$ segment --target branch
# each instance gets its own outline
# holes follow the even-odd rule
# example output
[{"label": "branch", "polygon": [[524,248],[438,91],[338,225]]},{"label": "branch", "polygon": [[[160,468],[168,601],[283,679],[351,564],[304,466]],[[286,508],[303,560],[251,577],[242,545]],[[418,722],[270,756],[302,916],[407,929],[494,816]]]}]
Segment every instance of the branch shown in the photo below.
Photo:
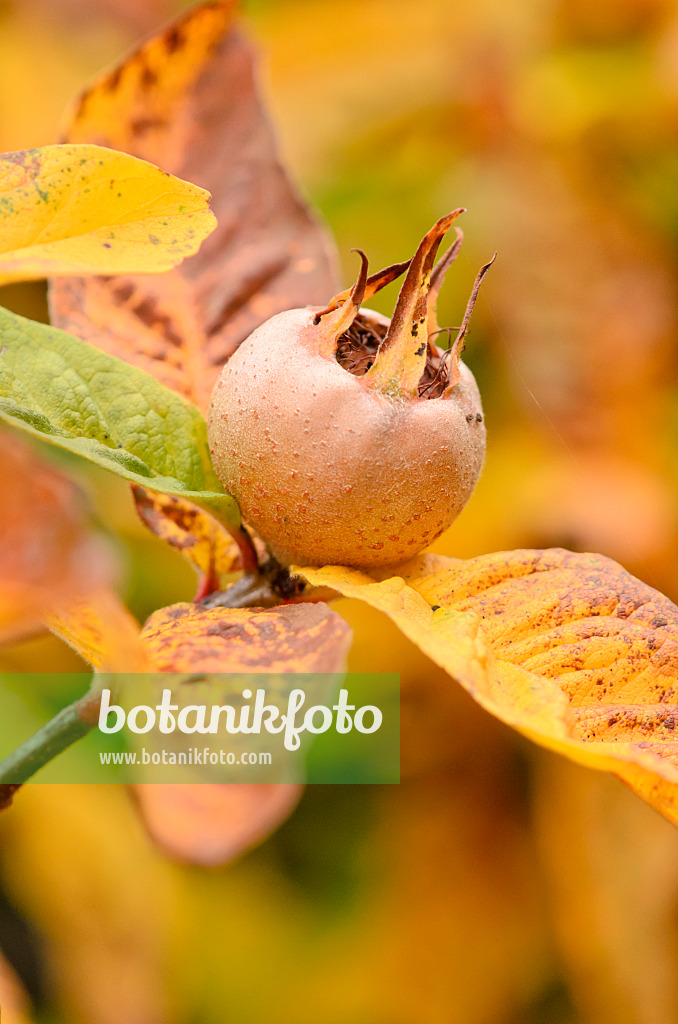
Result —
[{"label": "branch", "polygon": [[87,694],[61,711],[44,726],[0,762],[0,809],[9,806],[17,789],[47,763],[89,732],[97,723],[101,692],[104,684],[102,675],[98,674]]}]

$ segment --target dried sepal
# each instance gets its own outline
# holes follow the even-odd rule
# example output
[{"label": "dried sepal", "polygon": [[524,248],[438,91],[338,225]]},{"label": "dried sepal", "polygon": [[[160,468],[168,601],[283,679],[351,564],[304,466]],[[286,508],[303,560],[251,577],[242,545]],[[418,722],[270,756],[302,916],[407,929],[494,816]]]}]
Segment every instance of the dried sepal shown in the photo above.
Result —
[{"label": "dried sepal", "polygon": [[440,290],[447,271],[459,254],[464,239],[463,230],[457,227],[455,231],[456,235],[455,241],[438,261],[432,270],[427,300],[428,318],[428,327],[429,347],[432,343],[431,336],[441,331],[437,319],[437,302]]},{"label": "dried sepal", "polygon": [[364,298],[367,281],[368,260],[364,252],[359,249],[354,249],[359,255],[361,259],[361,266],[358,277],[354,285],[342,303],[333,307],[333,303],[340,297],[335,297],[327,308],[316,315],[315,323],[323,325],[323,341],[319,348],[320,354],[326,356],[332,355],[336,348],[336,341],[351,325],[359,311]]},{"label": "dried sepal", "polygon": [[480,269],[477,275],[468,301],[463,319],[456,338],[450,349],[451,353],[450,358],[449,377],[448,384],[443,394],[443,398],[447,397],[459,381],[460,370],[459,365],[464,346],[465,338],[473,311],[483,279],[496,259],[497,253],[495,252],[491,260]]},{"label": "dried sepal", "polygon": [[[362,302],[368,301],[390,283],[398,278],[409,268],[412,259],[399,263],[393,264],[368,277],[366,283]],[[318,316],[321,317],[331,312],[347,301],[352,290],[348,288],[333,297],[327,306]]]},{"label": "dried sepal", "polygon": [[428,346],[426,325],[428,317],[427,297],[432,273],[438,248],[442,239],[452,223],[464,210],[459,208],[439,220],[424,237],[410,265],[398,299],[389,330],[371,368],[364,376],[365,384],[391,396],[409,398],[416,397],[418,385],[426,364]]}]

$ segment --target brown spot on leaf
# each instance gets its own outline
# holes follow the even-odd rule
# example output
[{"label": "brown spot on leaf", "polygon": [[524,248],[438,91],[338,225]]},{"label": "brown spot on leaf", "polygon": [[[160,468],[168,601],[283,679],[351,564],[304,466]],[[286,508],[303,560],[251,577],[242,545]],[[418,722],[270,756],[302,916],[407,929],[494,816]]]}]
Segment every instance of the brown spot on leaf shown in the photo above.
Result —
[{"label": "brown spot on leaf", "polygon": [[185,41],[185,37],[180,27],[177,26],[169,31],[164,38],[165,43],[168,53],[172,54],[181,48]]},{"label": "brown spot on leaf", "polygon": [[124,66],[119,66],[112,72],[106,81],[105,87],[108,92],[115,92],[119,86],[124,73]]},{"label": "brown spot on leaf", "polygon": [[320,602],[259,609],[206,608],[198,605],[175,605],[154,613],[145,625],[142,635],[159,671],[180,672],[188,671],[237,672],[338,672],[343,670],[350,642],[350,629],[341,617]]},{"label": "brown spot on leaf", "polygon": [[157,83],[158,77],[157,73],[152,68],[147,65],[144,65],[141,71],[140,79],[141,81],[141,85],[146,89],[153,87]]},{"label": "brown spot on leaf", "polygon": [[168,127],[167,122],[164,118],[158,117],[140,117],[130,121],[130,132],[134,138],[138,138],[151,131],[161,128],[165,129]]}]

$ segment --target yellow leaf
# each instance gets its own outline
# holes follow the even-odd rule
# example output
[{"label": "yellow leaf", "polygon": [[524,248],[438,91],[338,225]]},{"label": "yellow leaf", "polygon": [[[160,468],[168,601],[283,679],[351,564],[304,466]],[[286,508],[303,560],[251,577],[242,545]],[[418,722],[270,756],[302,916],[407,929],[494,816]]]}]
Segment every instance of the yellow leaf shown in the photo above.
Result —
[{"label": "yellow leaf", "polygon": [[231,573],[240,566],[240,552],[229,532],[207,513],[190,502],[178,497],[149,491],[137,484],[131,484],[137,511],[142,521],[155,535],[180,551],[183,556],[211,579],[222,573]]},{"label": "yellow leaf", "polygon": [[[52,963],[67,999],[86,1007],[85,1018],[93,1024],[172,1020],[166,980],[161,982],[158,975],[165,972],[167,942],[177,919],[176,882],[137,826],[124,788],[117,785],[74,785],[36,784],[26,786],[3,830],[3,849],[10,859],[11,884],[19,902],[38,923],[47,948],[52,951]],[[48,871],[53,871],[60,880],[58,886],[49,880]],[[97,986],[90,986],[85,979],[97,977]],[[96,859],[90,853],[94,847],[98,852]],[[3,1004],[2,1024],[6,1022]]]},{"label": "yellow leaf", "polygon": [[170,269],[195,252],[217,223],[208,207],[209,193],[133,156],[94,145],[67,144],[0,155],[0,284],[57,275],[83,274],[156,273]]},{"label": "yellow leaf", "polygon": [[70,604],[58,612],[45,616],[44,620],[48,628],[71,646],[96,669],[101,671],[142,672],[152,669],[151,658],[141,639],[139,625],[112,590],[102,587],[85,601]]},{"label": "yellow leaf", "polygon": [[397,576],[364,573],[340,567],[294,569],[314,586],[328,586],[348,597],[355,597],[385,612],[429,657],[456,678],[484,708],[535,741],[590,767],[614,772],[657,809],[678,824],[678,609],[668,599],[640,582],[606,557],[555,550],[496,553],[465,562],[427,553],[395,569]]},{"label": "yellow leaf", "polygon": [[[675,959],[675,919],[666,906],[674,906],[678,890],[678,831],[602,772],[592,775],[564,758],[542,758],[533,777],[532,809],[533,837],[540,852],[540,875],[550,895],[549,918],[564,963],[568,964],[573,1004],[587,1006],[583,1019],[596,1024],[641,1023],[674,1024],[678,1016]],[[642,928],[624,927],[625,922],[642,921]]]}]

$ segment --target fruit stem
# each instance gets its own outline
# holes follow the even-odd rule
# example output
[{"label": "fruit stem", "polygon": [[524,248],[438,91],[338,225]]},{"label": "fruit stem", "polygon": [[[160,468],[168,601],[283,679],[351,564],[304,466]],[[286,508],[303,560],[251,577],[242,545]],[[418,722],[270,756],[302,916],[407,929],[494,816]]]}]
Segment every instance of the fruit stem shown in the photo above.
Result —
[{"label": "fruit stem", "polygon": [[399,296],[390,326],[373,364],[362,379],[366,385],[392,397],[414,398],[426,364],[428,345],[426,326],[428,318],[428,292],[436,254],[443,237],[453,222],[464,210],[459,208],[437,221],[421,242],[411,262]]},{"label": "fruit stem", "polygon": [[250,535],[245,526],[241,523],[237,526],[233,525],[232,521],[220,513],[220,509],[210,502],[193,497],[194,502],[210,514],[231,536],[239,550],[242,571],[246,573],[257,573],[259,565],[257,551]]},{"label": "fruit stem", "polygon": [[241,524],[237,531],[233,531],[233,537],[239,549],[241,560],[241,567],[244,573],[248,573],[257,572],[259,567],[258,557],[256,549],[248,530]]},{"label": "fruit stem", "polygon": [[226,607],[230,608],[255,607],[274,607],[284,604],[326,601],[338,598],[337,592],[325,587],[309,587],[300,576],[296,576],[272,556],[261,566],[259,574],[245,574],[223,591],[215,591],[204,596],[199,603],[204,607]]}]

